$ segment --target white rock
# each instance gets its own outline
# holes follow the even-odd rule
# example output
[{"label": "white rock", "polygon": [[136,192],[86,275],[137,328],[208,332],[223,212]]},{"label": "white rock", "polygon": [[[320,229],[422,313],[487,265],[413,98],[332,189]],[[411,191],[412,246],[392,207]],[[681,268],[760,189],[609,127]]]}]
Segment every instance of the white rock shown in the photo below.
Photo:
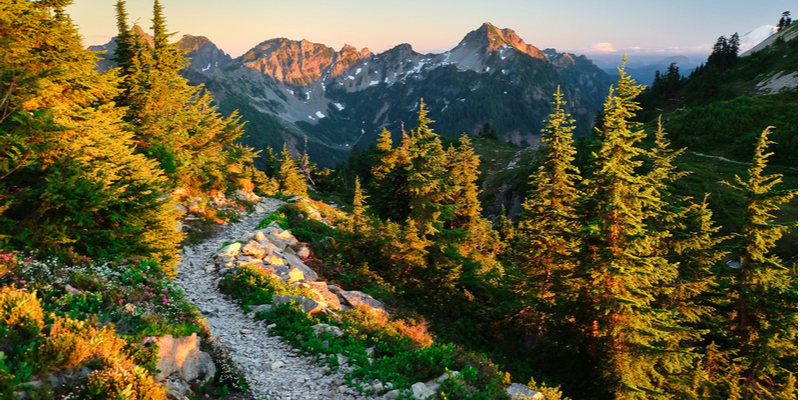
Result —
[{"label": "white rock", "polygon": [[435,396],[436,393],[424,384],[425,383],[419,382],[411,386],[411,390],[414,397],[415,398],[420,400]]},{"label": "white rock", "polygon": [[545,396],[541,392],[530,390],[526,386],[519,383],[511,383],[513,384],[506,389],[507,394],[513,398],[527,399],[534,400],[545,400]]},{"label": "white rock", "polygon": [[285,366],[285,363],[282,361],[276,361],[278,362],[273,362],[271,365],[271,369],[274,370],[276,370]]}]

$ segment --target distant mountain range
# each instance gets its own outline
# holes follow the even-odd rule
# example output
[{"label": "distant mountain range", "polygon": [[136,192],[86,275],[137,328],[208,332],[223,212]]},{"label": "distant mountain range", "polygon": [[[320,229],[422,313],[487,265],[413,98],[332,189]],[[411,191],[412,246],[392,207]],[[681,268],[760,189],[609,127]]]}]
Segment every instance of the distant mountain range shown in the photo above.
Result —
[{"label": "distant mountain range", "polygon": [[[520,145],[536,146],[545,120],[552,111],[553,93],[560,87],[568,102],[567,109],[576,121],[576,135],[587,135],[613,80],[586,57],[550,49],[541,50],[525,42],[510,29],[501,29],[487,23],[466,35],[452,50],[439,54],[416,53],[409,44],[401,44],[380,54],[346,45],[338,51],[322,44],[278,38],[264,41],[236,59],[231,58],[205,37],[185,35],[178,44],[192,61],[182,73],[194,84],[204,84],[214,95],[223,114],[237,109],[248,122],[244,142],[260,150],[269,145],[278,149],[285,141],[294,152],[302,152],[303,136],[308,136],[311,159],[323,165],[331,166],[347,157],[353,146],[370,146],[384,126],[398,139],[404,124],[413,127],[422,98],[425,103],[435,131],[446,136],[477,133],[486,122],[493,124],[502,138]],[[110,68],[115,42],[94,46],[92,50],[107,50],[97,68]]]}]

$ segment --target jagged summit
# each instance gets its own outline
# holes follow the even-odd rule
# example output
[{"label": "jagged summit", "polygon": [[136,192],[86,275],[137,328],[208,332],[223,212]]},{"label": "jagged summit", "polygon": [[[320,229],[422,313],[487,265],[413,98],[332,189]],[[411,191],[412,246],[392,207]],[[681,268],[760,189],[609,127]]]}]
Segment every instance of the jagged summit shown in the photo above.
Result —
[{"label": "jagged summit", "polygon": [[235,62],[236,63],[259,71],[280,81],[300,86],[309,84],[323,79],[329,75],[335,76],[352,66],[361,59],[373,55],[366,47],[359,51],[354,47],[345,44],[340,52],[323,44],[313,43],[307,40],[294,41],[286,38],[275,38],[262,42],[247,52]]},{"label": "jagged summit", "polygon": [[181,49],[187,50],[189,52],[198,50],[202,47],[208,43],[212,43],[207,37],[203,36],[195,36],[187,34],[181,38],[178,47]]},{"label": "jagged summit", "polygon": [[535,58],[546,59],[546,57],[542,51],[535,47],[524,42],[513,30],[508,28],[500,29],[488,22],[486,22],[476,30],[469,33],[462,40],[457,47],[463,46],[471,48],[479,48],[483,49],[487,52],[495,51],[507,46],[518,50]]}]

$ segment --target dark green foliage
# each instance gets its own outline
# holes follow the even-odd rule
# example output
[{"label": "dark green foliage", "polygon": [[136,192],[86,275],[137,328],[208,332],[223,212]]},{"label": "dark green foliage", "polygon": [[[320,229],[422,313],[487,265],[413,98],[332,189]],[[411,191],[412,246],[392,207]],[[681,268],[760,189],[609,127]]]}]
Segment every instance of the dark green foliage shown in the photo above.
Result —
[{"label": "dark green foliage", "polygon": [[[676,146],[687,147],[692,151],[722,156],[739,161],[747,161],[753,153],[757,139],[763,127],[763,121],[767,120],[777,128],[772,138],[787,150],[774,155],[774,161],[781,164],[792,165],[797,164],[797,91],[783,91],[777,94],[754,97],[741,96],[732,100],[716,102],[707,105],[688,108],[684,111],[672,114],[665,126],[670,130],[672,139]],[[734,137],[731,132],[737,132]]]},{"label": "dark green foliage", "polygon": [[783,357],[797,357],[797,295],[796,291],[797,279],[796,268],[789,270],[779,258],[769,252],[782,235],[796,227],[796,222],[786,223],[777,223],[772,213],[780,204],[788,202],[797,195],[797,189],[779,190],[774,187],[781,182],[781,174],[763,175],[767,159],[773,153],[767,153],[767,146],[775,143],[768,140],[771,126],[762,132],[746,180],[737,177],[735,184],[725,183],[743,194],[747,202],[747,211],[742,239],[736,249],[740,266],[728,273],[732,280],[728,295],[731,310],[726,310],[731,317],[727,324],[737,337],[738,357],[736,361],[740,365],[741,383],[744,387],[744,398],[755,398],[763,396],[764,390],[773,391],[782,384],[796,385],[792,379],[780,383],[779,376],[792,372],[784,370],[780,362]]},{"label": "dark green foliage", "polygon": [[6,243],[19,248],[37,248],[47,251],[71,246],[83,254],[154,257],[170,268],[176,261],[175,250],[183,235],[175,230],[174,204],[165,195],[165,180],[155,163],[133,152],[130,133],[122,129],[120,110],[111,102],[121,93],[114,87],[118,82],[113,73],[99,74],[93,70],[96,56],[82,48],[77,32],[68,19],[51,4],[16,1],[3,4],[1,12],[12,17],[0,28],[3,80],[0,129],[3,133],[0,184],[4,199],[1,208],[5,211],[0,218],[0,233],[7,238]]},{"label": "dark green foliage", "polygon": [[[152,376],[156,371],[158,347],[150,344],[141,345],[143,337],[171,334],[178,337],[196,333],[201,337],[208,337],[209,333],[196,307],[184,299],[183,294],[167,277],[166,272],[159,264],[150,260],[93,260],[67,251],[59,257],[39,258],[34,254],[3,253],[0,257],[9,268],[7,273],[0,278],[0,313],[13,310],[11,319],[7,314],[0,317],[0,393],[6,390],[6,384],[13,386],[68,369],[85,367],[94,372],[108,371],[109,367],[117,368],[117,379],[120,373],[136,381],[133,391],[142,390],[152,394],[163,394],[163,390],[153,384]],[[67,376],[68,382],[54,388],[47,385],[27,393],[30,398],[54,398],[53,392],[63,396],[92,393],[99,399],[108,394],[89,379]],[[20,320],[30,329],[42,330],[38,335],[17,335],[9,347],[7,333],[17,330]],[[82,292],[78,294],[68,293],[64,288],[68,285]],[[107,384],[112,386],[121,384],[116,381]]]}]

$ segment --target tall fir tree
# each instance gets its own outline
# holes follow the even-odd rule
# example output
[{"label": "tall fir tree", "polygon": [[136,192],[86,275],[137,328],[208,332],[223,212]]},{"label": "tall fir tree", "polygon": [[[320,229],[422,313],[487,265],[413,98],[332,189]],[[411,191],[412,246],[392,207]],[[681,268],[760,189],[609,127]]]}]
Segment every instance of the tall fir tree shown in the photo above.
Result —
[{"label": "tall fir tree", "polygon": [[788,202],[798,194],[796,189],[780,190],[775,187],[783,181],[780,174],[764,175],[768,157],[774,153],[767,153],[768,146],[775,143],[768,140],[770,126],[759,137],[754,157],[749,168],[747,181],[737,176],[734,183],[722,182],[740,193],[746,200],[746,211],[741,241],[737,248],[740,265],[731,272],[732,284],[728,289],[730,312],[729,331],[735,332],[739,352],[735,362],[741,366],[740,381],[744,387],[743,399],[759,398],[787,391],[796,399],[797,391],[778,384],[794,386],[796,381],[796,371],[788,371],[779,363],[783,357],[797,358],[797,269],[787,268],[779,258],[769,252],[782,236],[797,226],[797,222],[777,223],[772,212],[779,209],[779,205]]},{"label": "tall fir tree", "polygon": [[304,176],[300,171],[295,161],[288,152],[286,144],[284,146],[280,162],[279,179],[281,191],[295,195],[303,196],[307,196],[307,192],[308,188]]},{"label": "tall fir tree", "polygon": [[377,181],[383,180],[389,173],[395,169],[397,162],[398,155],[392,145],[391,134],[385,127],[379,135],[374,153],[373,154],[373,167],[371,171],[373,178]]},{"label": "tall fir tree", "polygon": [[[126,4],[124,0],[118,0],[115,5],[117,20],[118,33],[116,39],[117,46],[112,61],[116,62],[120,70],[120,74],[124,79],[128,79],[132,74],[134,66],[133,61],[135,56],[139,50],[139,41],[135,34],[128,25],[128,15],[125,8]],[[123,90],[117,101],[118,106],[125,106],[129,105],[130,87],[128,84],[122,83]]]},{"label": "tall fir tree", "polygon": [[365,203],[367,196],[364,195],[361,188],[360,179],[356,176],[355,181],[353,204],[353,215],[352,224],[353,222],[352,230],[357,231],[364,228],[368,220],[368,216],[365,214],[368,207]]},{"label": "tall fir tree", "polygon": [[72,248],[81,254],[95,256],[150,257],[162,262],[170,275],[177,262],[177,247],[184,234],[175,229],[177,216],[172,201],[165,194],[165,181],[154,162],[134,153],[131,133],[123,128],[121,110],[114,107],[113,100],[119,96],[118,81],[113,72],[101,74],[95,71],[96,56],[82,47],[80,35],[62,9],[67,2],[33,2],[17,0],[0,3],[0,10],[4,23],[0,25],[0,68],[3,72],[0,94],[2,115],[0,119],[0,188],[4,211],[0,217],[0,232],[12,247],[45,251]]},{"label": "tall fir tree", "polygon": [[421,99],[417,125],[410,133],[409,162],[406,168],[408,179],[406,190],[410,199],[410,216],[418,225],[422,234],[428,237],[437,234],[442,227],[442,222],[452,217],[453,213],[452,206],[445,202],[451,190],[447,180],[447,159],[439,138],[427,125],[433,121],[427,118],[427,112],[424,103]]},{"label": "tall fir tree", "polygon": [[480,160],[475,154],[468,136],[464,134],[460,139],[458,148],[450,147],[447,153],[448,167],[451,190],[448,201],[454,207],[454,216],[449,222],[449,229],[458,229],[468,233],[474,230],[479,224],[482,208],[478,198],[480,191],[476,183],[478,179]]},{"label": "tall fir tree", "polygon": [[186,188],[198,195],[214,191],[223,193],[236,186],[237,179],[243,176],[245,164],[251,163],[256,154],[249,148],[232,148],[232,143],[244,133],[236,111],[226,118],[220,115],[212,105],[213,99],[202,87],[192,87],[178,72],[189,64],[175,44],[170,44],[162,7],[159,1],[155,1],[153,9],[153,23],[154,41],[152,47],[134,32],[125,32],[126,26],[123,1],[118,1],[118,36],[135,35],[138,43],[128,71],[121,69],[123,76],[122,88],[128,95],[128,106],[126,118],[133,128],[138,151],[159,162],[169,178],[172,186]]},{"label": "tall fir tree", "polygon": [[658,193],[647,190],[648,180],[636,173],[646,152],[636,145],[646,136],[631,119],[639,108],[634,99],[644,90],[624,73],[624,60],[616,93],[612,90],[604,106],[604,120],[600,135],[601,144],[594,156],[594,170],[584,182],[586,195],[582,204],[587,226],[583,229],[580,260],[574,281],[581,305],[576,308],[576,317],[583,330],[588,354],[600,363],[600,371],[610,392],[618,399],[665,398],[679,386],[693,361],[691,354],[681,347],[686,335],[677,322],[674,310],[658,308],[654,300],[661,287],[672,283],[677,278],[677,264],[669,262],[655,251],[668,233],[656,232],[648,228],[646,221],[660,204]]},{"label": "tall fir tree", "polygon": [[663,307],[681,310],[676,317],[690,326],[695,326],[713,310],[704,303],[702,295],[707,292],[712,284],[711,268],[726,254],[719,245],[730,237],[717,235],[720,228],[713,223],[712,214],[705,199],[701,204],[691,203],[688,198],[674,195],[670,185],[689,174],[685,171],[679,171],[674,162],[686,149],[672,150],[659,116],[654,146],[646,153],[651,169],[643,176],[648,183],[644,188],[654,196],[654,210],[647,220],[649,228],[654,234],[670,233],[662,236],[661,243],[656,249],[657,253],[673,263],[678,263],[678,276],[669,284],[662,286],[658,301],[663,302]]},{"label": "tall fir tree", "polygon": [[578,168],[573,165],[575,150],[572,137],[574,122],[562,107],[566,104],[559,87],[554,95],[554,111],[546,128],[542,130],[542,141],[546,146],[541,163],[537,171],[530,177],[533,190],[522,205],[523,209],[517,230],[518,240],[516,251],[519,266],[524,276],[520,291],[528,311],[524,314],[533,316],[534,320],[526,322],[540,327],[553,324],[543,319],[550,317],[559,318],[554,309],[557,303],[561,304],[568,292],[567,283],[573,275],[575,266],[574,256],[578,246],[578,216],[575,209],[581,194],[577,186],[581,180]]},{"label": "tall fir tree", "polygon": [[391,135],[389,131],[384,129],[379,136],[372,163],[373,167],[371,173],[373,178],[368,185],[374,200],[373,208],[381,217],[398,221],[407,219],[409,211],[409,197],[406,191],[408,184],[408,176],[406,168],[409,164],[410,137],[404,132],[400,144],[396,149],[392,147]]}]

